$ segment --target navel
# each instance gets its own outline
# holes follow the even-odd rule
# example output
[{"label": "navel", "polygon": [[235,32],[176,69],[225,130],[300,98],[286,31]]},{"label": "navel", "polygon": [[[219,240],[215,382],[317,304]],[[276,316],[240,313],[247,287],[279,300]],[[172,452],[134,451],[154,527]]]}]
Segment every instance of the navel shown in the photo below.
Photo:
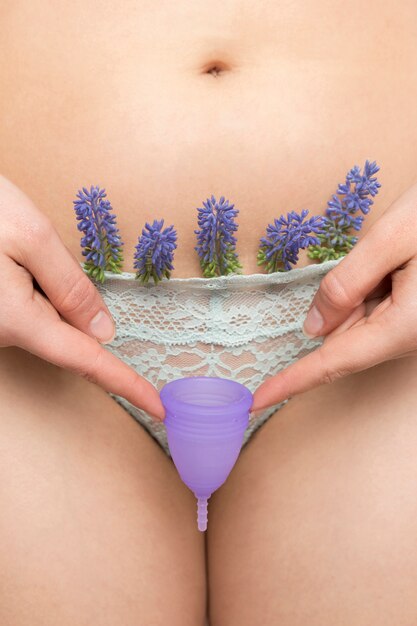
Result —
[{"label": "navel", "polygon": [[203,65],[201,69],[201,74],[205,74],[214,78],[218,78],[231,71],[232,69],[231,65],[223,61],[219,60],[211,60]]}]

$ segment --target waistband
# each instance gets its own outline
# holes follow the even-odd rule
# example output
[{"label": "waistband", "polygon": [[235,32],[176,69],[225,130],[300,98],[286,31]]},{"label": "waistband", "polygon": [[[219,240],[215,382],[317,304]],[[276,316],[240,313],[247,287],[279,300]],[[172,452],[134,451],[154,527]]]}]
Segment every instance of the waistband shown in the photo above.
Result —
[{"label": "waistband", "polygon": [[197,342],[227,346],[239,346],[249,342],[278,337],[293,331],[300,331],[308,308],[323,276],[342,260],[338,259],[287,271],[268,274],[236,274],[212,278],[173,278],[156,283],[141,284],[132,273],[113,274],[106,271],[104,284],[97,287],[115,319],[117,330],[116,340],[135,339],[165,345],[188,345]]},{"label": "waistband", "polygon": [[190,287],[204,290],[227,289],[231,287],[259,285],[286,284],[296,283],[300,280],[304,281],[306,278],[317,276],[323,276],[341,261],[344,257],[320,263],[311,264],[301,268],[296,268],[283,272],[244,274],[234,274],[210,278],[199,277],[183,278],[175,278],[165,279],[155,285],[152,281],[147,284],[143,284],[136,280],[134,273],[124,272],[120,274],[115,274],[111,272],[104,272],[107,283],[109,280],[120,281],[131,281],[139,289],[147,289],[157,291],[167,289],[186,289]]}]

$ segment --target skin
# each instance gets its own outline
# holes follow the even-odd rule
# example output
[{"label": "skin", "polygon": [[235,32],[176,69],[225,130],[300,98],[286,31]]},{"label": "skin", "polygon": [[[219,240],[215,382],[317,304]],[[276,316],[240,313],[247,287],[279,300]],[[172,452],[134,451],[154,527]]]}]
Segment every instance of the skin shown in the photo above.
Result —
[{"label": "skin", "polygon": [[[415,224],[417,153],[417,8],[414,1],[340,4],[325,0],[278,4],[271,2],[186,3],[152,2],[99,3],[95,1],[64,3],[12,1],[1,4],[0,35],[7,62],[0,65],[0,161],[0,270],[4,282],[0,307],[0,432],[2,489],[0,571],[0,623],[18,625],[203,624],[207,603],[211,626],[244,624],[406,626],[416,623],[415,481],[417,337]],[[208,194],[225,195],[239,207],[238,253],[245,273],[257,272],[256,249],[267,224],[283,212],[308,207],[312,214],[323,214],[328,199],[351,165],[375,158],[381,166],[381,191],[359,235],[361,241],[323,281],[313,301],[324,318],[322,347],[261,385],[255,394],[254,411],[289,396],[293,399],[264,425],[243,450],[227,483],[211,497],[209,530],[204,536],[195,529],[195,501],[158,445],[104,391],[115,391],[162,419],[164,411],[155,388],[104,350],[115,330],[112,321],[91,323],[106,305],[77,265],[82,257],[71,203],[80,185],[105,185],[125,243],[125,270],[132,271],[134,245],[145,222],[161,217],[178,228],[179,242],[172,277],[200,276],[194,241],[195,209]],[[301,253],[299,267],[311,262]]]}]

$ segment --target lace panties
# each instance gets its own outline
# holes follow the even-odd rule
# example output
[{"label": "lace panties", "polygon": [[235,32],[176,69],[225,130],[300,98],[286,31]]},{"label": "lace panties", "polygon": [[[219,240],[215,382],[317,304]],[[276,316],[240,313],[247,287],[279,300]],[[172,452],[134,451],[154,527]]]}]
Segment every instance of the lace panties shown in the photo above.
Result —
[{"label": "lace panties", "polygon": [[[106,281],[97,286],[116,322],[117,333],[112,343],[105,347],[148,380],[159,390],[167,381],[186,376],[219,376],[233,379],[245,385],[253,392],[262,382],[313,350],[323,342],[322,338],[309,339],[302,333],[302,326],[309,306],[323,276],[342,259],[270,274],[232,275],[213,278],[172,278],[157,284],[142,284],[127,272],[119,275],[106,272]],[[111,394],[157,441],[170,457],[164,424],[119,396]],[[284,401],[251,418],[244,436],[244,445],[261,425],[289,400]]]}]

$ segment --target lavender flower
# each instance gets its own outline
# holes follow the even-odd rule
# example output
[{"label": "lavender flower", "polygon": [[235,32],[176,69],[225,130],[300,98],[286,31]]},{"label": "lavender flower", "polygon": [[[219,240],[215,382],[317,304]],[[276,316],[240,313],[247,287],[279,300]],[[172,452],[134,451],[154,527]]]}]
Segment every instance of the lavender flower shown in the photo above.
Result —
[{"label": "lavender flower", "polygon": [[320,243],[317,235],[324,232],[323,227],[323,216],[314,216],[303,222],[308,214],[308,209],[303,209],[300,215],[293,211],[287,214],[287,219],[283,215],[279,218],[274,220],[274,225],[269,224],[266,230],[266,237],[261,237],[258,255],[258,265],[265,264],[267,272],[271,272],[290,270],[291,264],[295,264],[298,260],[298,254],[299,250]]},{"label": "lavender flower", "polygon": [[218,203],[213,195],[203,203],[203,208],[198,208],[198,225],[201,229],[194,231],[197,236],[197,244],[195,248],[200,258],[200,263],[204,277],[212,277],[234,273],[240,273],[241,266],[235,249],[236,239],[233,234],[238,228],[234,220],[239,211],[222,196]]},{"label": "lavender flower", "polygon": [[118,234],[119,230],[116,226],[116,216],[110,212],[114,209],[106,198],[106,191],[96,186],[91,186],[89,191],[85,186],[77,194],[77,199],[73,201],[76,217],[79,222],[76,228],[85,234],[81,241],[82,253],[86,258],[84,268],[90,276],[100,282],[104,282],[104,271],[109,271],[120,274],[123,260],[121,249],[123,244]]},{"label": "lavender flower", "polygon": [[134,257],[135,261],[134,266],[137,271],[136,276],[141,282],[147,283],[151,277],[156,285],[164,276],[169,279],[172,270],[173,252],[176,247],[177,233],[172,225],[162,230],[164,219],[159,221],[154,220],[152,226],[147,222],[138,241]]},{"label": "lavender flower", "polygon": [[337,194],[333,195],[327,206],[324,224],[325,233],[319,236],[320,244],[310,246],[308,256],[323,261],[338,258],[347,254],[358,241],[358,237],[352,235],[349,231],[353,229],[357,231],[361,229],[364,217],[357,214],[358,210],[363,214],[367,214],[373,204],[372,198],[377,195],[378,191],[381,186],[375,175],[380,169],[376,162],[370,162],[366,160],[362,174],[360,168],[356,165],[347,173],[345,183],[338,186]]}]

